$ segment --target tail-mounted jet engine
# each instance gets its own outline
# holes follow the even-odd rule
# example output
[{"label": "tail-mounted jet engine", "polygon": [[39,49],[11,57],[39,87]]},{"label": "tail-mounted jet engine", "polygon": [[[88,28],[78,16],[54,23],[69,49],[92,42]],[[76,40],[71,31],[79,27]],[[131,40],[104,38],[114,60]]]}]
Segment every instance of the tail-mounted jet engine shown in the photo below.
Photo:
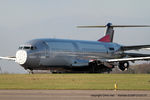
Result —
[{"label": "tail-mounted jet engine", "polygon": [[120,70],[124,71],[128,69],[129,67],[129,62],[125,61],[127,62],[119,62],[118,68],[119,66]]}]

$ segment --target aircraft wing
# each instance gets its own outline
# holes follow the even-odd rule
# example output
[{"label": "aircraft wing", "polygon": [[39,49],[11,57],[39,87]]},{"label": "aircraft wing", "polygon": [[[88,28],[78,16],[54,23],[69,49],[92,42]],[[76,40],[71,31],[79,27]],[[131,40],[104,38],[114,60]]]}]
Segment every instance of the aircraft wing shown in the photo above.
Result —
[{"label": "aircraft wing", "polygon": [[130,58],[126,58],[112,59],[107,59],[103,60],[101,59],[97,59],[100,61],[109,63],[116,62],[130,61],[144,60],[150,60],[150,56],[148,57],[140,57]]},{"label": "aircraft wing", "polygon": [[136,45],[134,46],[122,46],[121,49],[122,50],[124,51],[133,50],[146,49],[150,49],[150,45]]},{"label": "aircraft wing", "polygon": [[0,57],[0,61],[2,59],[3,60],[7,60],[16,61],[16,57],[12,56],[7,56],[9,57]]},{"label": "aircraft wing", "polygon": [[132,57],[150,57],[150,54],[146,54],[134,53],[123,53],[123,56]]}]

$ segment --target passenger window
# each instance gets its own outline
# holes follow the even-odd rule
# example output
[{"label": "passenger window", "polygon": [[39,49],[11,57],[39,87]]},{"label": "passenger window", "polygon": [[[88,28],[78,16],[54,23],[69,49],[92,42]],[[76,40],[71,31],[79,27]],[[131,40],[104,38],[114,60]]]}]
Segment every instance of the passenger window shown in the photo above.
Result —
[{"label": "passenger window", "polygon": [[75,49],[73,44],[69,42],[47,42],[48,45],[51,50],[56,51],[63,51],[68,52],[76,50]]},{"label": "passenger window", "polygon": [[20,46],[19,49],[26,49],[35,50],[37,48],[33,46]]}]

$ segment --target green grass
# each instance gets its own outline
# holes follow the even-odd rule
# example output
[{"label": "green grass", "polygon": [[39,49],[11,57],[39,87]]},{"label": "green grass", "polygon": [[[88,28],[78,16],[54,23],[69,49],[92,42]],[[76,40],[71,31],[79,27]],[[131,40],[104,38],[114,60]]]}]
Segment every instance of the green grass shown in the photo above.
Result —
[{"label": "green grass", "polygon": [[150,90],[150,75],[148,74],[36,74],[32,75],[26,74],[0,74],[0,89],[75,89],[73,90],[80,89],[90,89],[95,90],[114,89],[114,85],[116,81],[117,82],[119,91],[120,90]]}]

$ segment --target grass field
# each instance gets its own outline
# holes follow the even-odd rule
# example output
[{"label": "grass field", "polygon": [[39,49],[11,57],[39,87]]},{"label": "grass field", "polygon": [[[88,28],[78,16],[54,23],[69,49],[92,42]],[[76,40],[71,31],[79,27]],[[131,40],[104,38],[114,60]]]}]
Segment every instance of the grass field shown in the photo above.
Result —
[{"label": "grass field", "polygon": [[117,83],[119,91],[120,90],[150,90],[150,74],[35,74],[31,75],[27,74],[0,74],[0,89],[76,89],[90,89],[95,90],[114,89],[114,85],[116,81]]}]

